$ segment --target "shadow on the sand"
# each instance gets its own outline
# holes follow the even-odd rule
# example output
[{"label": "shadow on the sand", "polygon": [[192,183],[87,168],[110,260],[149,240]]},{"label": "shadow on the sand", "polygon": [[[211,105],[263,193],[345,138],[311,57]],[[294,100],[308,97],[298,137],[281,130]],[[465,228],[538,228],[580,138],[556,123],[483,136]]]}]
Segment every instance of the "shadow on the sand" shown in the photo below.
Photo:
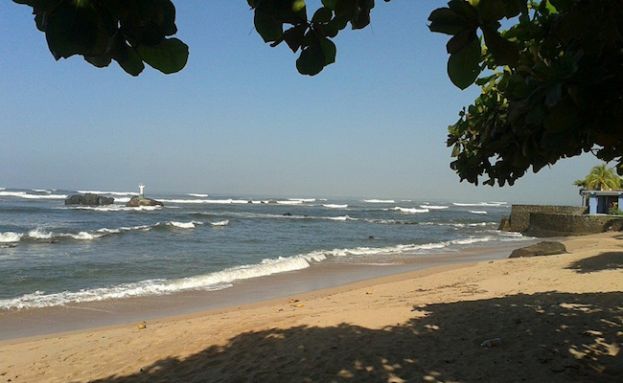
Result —
[{"label": "shadow on the sand", "polygon": [[579,273],[587,273],[605,270],[623,268],[623,252],[605,252],[595,256],[582,259],[572,263],[568,268],[575,270]]},{"label": "shadow on the sand", "polygon": [[[152,382],[432,382],[623,382],[623,353],[620,349],[623,341],[623,293],[570,294],[550,292],[531,295],[518,295],[493,299],[429,305],[414,308],[414,317],[406,323],[381,329],[372,329],[344,324],[333,327],[299,327],[244,333],[233,338],[224,346],[213,346],[183,359],[170,358],[161,360],[129,376],[112,376],[95,382],[103,383]],[[481,346],[482,341],[500,337],[500,343],[490,348]]]}]

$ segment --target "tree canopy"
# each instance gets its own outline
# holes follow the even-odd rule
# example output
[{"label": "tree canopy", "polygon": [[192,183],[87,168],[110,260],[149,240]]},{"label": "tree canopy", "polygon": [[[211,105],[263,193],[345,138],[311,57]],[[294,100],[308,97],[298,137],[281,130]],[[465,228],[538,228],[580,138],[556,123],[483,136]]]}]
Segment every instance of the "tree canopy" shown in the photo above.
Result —
[{"label": "tree canopy", "polygon": [[[591,151],[603,161],[623,161],[623,0],[450,0],[446,7],[433,10],[429,17],[429,30],[451,36],[446,46],[449,56],[447,69],[450,80],[462,90],[474,84],[482,91],[472,104],[460,111],[458,121],[449,127],[447,145],[452,148],[451,168],[464,180],[476,184],[512,184],[531,168],[535,172],[564,158]],[[104,67],[115,61],[129,74],[138,76],[147,64],[167,74],[179,71],[186,65],[189,53],[188,46],[176,37],[175,6],[170,0],[13,0],[32,7],[37,28],[44,33],[50,50],[56,60],[79,54],[92,65]],[[309,12],[305,0],[246,0],[254,14],[254,26],[261,38],[273,48],[284,43],[297,55],[296,68],[303,75],[316,75],[335,61],[337,49],[333,39],[346,28],[363,29],[370,23],[375,0],[322,0],[318,9]]]},{"label": "tree canopy", "polygon": [[573,183],[577,186],[591,190],[599,190],[603,191],[620,189],[622,185],[622,180],[613,168],[607,168],[606,163],[592,168],[588,175],[583,179],[577,180]]}]

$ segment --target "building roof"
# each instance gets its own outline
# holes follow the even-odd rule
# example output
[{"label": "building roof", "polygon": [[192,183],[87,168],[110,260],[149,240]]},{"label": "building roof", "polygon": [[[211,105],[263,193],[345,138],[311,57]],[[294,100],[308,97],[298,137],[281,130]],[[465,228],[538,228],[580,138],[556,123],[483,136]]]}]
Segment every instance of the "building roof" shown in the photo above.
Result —
[{"label": "building roof", "polygon": [[579,192],[584,195],[606,196],[616,196],[623,195],[623,190],[607,190],[609,191],[593,190],[584,189]]}]

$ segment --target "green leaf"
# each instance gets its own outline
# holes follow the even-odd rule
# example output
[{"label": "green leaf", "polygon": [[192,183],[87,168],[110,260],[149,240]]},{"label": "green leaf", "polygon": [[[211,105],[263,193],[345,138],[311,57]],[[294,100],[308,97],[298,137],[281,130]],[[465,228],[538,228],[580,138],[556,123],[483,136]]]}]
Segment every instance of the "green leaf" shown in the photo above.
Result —
[{"label": "green leaf", "polygon": [[452,10],[448,8],[438,8],[431,13],[428,19],[430,22],[429,29],[433,32],[437,32],[451,35],[455,35],[463,30],[469,28],[466,19],[462,17]]},{"label": "green leaf", "polygon": [[102,68],[107,66],[110,64],[112,60],[110,56],[89,56],[85,55],[84,57],[86,61],[95,66],[99,68]]},{"label": "green leaf", "polygon": [[488,28],[482,28],[486,46],[493,56],[497,65],[512,65],[516,64],[519,58],[519,50],[516,44],[502,37],[497,30]]},{"label": "green leaf", "polygon": [[461,151],[461,148],[459,144],[457,143],[458,144],[454,144],[453,147],[451,154],[451,157],[458,157]]},{"label": "green leaf", "polygon": [[321,72],[324,67],[326,59],[320,44],[314,44],[305,48],[304,48],[296,62],[296,66],[299,73],[312,76],[317,74]]},{"label": "green leaf", "polygon": [[295,13],[297,13],[305,9],[306,7],[306,5],[305,0],[294,0],[292,4],[292,11]]},{"label": "green leaf", "polygon": [[277,21],[274,17],[259,10],[255,10],[254,23],[256,30],[260,35],[265,42],[269,42],[276,41],[282,38],[283,30],[283,26],[281,22]]},{"label": "green leaf", "polygon": [[55,59],[67,58],[75,54],[86,54],[95,43],[97,38],[97,19],[95,14],[92,10],[83,8],[76,8],[70,4],[64,4],[58,7],[54,13],[50,15],[47,21],[46,38],[49,48]]},{"label": "green leaf", "polygon": [[284,32],[283,37],[287,44],[290,49],[295,52],[299,49],[302,44],[304,39],[305,33],[308,27],[304,24],[295,26],[289,29]]},{"label": "green leaf", "polygon": [[501,19],[505,16],[506,12],[506,7],[504,1],[496,0],[480,0],[476,8],[477,8],[481,17],[485,21],[497,21]]},{"label": "green leaf", "polygon": [[188,46],[180,40],[176,38],[164,39],[160,44],[155,46],[139,45],[137,49],[140,56],[146,63],[165,74],[169,74],[177,72],[184,68],[187,62],[189,53]]},{"label": "green leaf", "polygon": [[448,74],[452,82],[458,87],[463,90],[470,86],[477,78],[481,71],[480,65],[481,55],[481,47],[479,39],[473,39],[471,43],[462,50],[450,56],[447,67]]},{"label": "green leaf", "polygon": [[336,4],[338,0],[322,0],[322,2],[323,6],[332,10],[335,10],[336,8]]},{"label": "green leaf", "polygon": [[476,30],[472,29],[473,30],[464,30],[451,38],[448,42],[446,46],[447,51],[450,55],[458,52],[465,48],[468,45],[475,39],[477,39]]},{"label": "green leaf", "polygon": [[332,19],[333,13],[330,9],[325,7],[320,7],[314,14],[312,18],[312,22],[317,23],[327,23]]},{"label": "green leaf", "polygon": [[329,39],[327,38],[324,38],[320,39],[320,44],[325,60],[324,59],[324,64],[325,66],[331,64],[335,62],[336,54],[336,48],[335,44]]}]

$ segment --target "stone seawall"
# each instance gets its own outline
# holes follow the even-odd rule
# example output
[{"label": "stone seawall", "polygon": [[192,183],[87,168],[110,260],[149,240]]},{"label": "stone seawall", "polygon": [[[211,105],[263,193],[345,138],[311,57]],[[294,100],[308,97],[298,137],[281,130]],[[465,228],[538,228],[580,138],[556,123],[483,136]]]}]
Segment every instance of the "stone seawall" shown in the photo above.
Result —
[{"label": "stone seawall", "polygon": [[534,213],[530,213],[529,218],[529,226],[525,232],[528,235],[541,237],[592,234],[612,230],[620,230],[623,226],[623,217],[607,215],[584,215],[562,214]]},{"label": "stone seawall", "polygon": [[527,232],[531,223],[530,214],[536,214],[556,215],[567,216],[580,216],[586,212],[586,208],[584,207],[546,205],[512,205],[510,220],[510,231],[517,232]]}]

